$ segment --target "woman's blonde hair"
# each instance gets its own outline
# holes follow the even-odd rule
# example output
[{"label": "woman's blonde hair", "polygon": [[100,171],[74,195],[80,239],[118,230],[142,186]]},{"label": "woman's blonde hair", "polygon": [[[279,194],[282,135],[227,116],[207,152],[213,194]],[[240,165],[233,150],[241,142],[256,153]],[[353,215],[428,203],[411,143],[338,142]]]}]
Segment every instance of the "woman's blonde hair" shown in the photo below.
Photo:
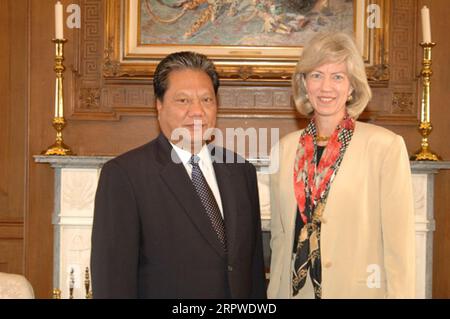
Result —
[{"label": "woman's blonde hair", "polygon": [[306,46],[297,64],[292,80],[293,97],[297,110],[304,115],[309,116],[313,114],[313,107],[308,99],[305,84],[306,75],[310,72],[324,64],[331,63],[340,63],[345,62],[351,86],[353,88],[351,100],[346,103],[347,110],[350,116],[356,119],[363,111],[372,97],[371,90],[368,83],[363,60],[361,54],[357,48],[355,43],[350,36],[342,32],[327,32],[316,35]]}]

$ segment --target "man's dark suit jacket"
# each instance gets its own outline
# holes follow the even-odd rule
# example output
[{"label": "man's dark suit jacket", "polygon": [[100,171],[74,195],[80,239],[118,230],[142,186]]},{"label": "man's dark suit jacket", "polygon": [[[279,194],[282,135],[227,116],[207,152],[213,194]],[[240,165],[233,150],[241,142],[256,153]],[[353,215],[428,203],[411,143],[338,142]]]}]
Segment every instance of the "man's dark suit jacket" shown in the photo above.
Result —
[{"label": "man's dark suit jacket", "polygon": [[[149,143],[107,162],[102,169],[96,196],[92,240],[91,265],[93,293],[95,298],[266,298],[263,258],[260,213],[256,173],[254,166],[249,163],[213,163],[223,207],[228,249],[226,254],[213,229],[183,164],[175,164],[171,158],[172,146],[162,134]],[[215,150],[224,153],[222,148]]]}]

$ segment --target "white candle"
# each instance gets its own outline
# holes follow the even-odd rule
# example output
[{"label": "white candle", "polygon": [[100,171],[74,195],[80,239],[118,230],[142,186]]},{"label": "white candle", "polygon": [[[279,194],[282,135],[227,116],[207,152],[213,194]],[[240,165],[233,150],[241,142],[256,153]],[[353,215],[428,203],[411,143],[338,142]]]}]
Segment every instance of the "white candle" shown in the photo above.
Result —
[{"label": "white candle", "polygon": [[425,5],[421,10],[422,24],[423,42],[426,43],[431,43],[431,33],[430,20],[430,16],[429,9]]},{"label": "white candle", "polygon": [[55,5],[55,38],[58,39],[62,39],[64,38],[63,31],[63,6],[59,0]]}]

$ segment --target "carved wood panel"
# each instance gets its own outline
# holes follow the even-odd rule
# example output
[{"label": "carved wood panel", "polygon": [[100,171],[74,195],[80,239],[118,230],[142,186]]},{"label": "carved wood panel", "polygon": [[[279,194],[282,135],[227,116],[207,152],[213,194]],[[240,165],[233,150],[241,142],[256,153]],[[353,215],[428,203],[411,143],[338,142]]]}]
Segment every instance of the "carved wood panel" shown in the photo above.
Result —
[{"label": "carved wood panel", "polygon": [[24,270],[23,263],[23,221],[16,220],[10,221],[4,220],[0,220],[0,272],[17,273],[21,274]]},{"label": "carved wood panel", "polygon": [[401,118],[404,123],[417,124],[417,108],[419,107],[416,102],[417,90],[417,79],[414,73],[416,68],[416,63],[415,54],[418,44],[413,40],[416,39],[415,32],[417,17],[417,0],[401,0],[397,1],[392,1],[393,10],[391,42],[391,80],[392,102],[387,111],[387,116],[394,118]]}]

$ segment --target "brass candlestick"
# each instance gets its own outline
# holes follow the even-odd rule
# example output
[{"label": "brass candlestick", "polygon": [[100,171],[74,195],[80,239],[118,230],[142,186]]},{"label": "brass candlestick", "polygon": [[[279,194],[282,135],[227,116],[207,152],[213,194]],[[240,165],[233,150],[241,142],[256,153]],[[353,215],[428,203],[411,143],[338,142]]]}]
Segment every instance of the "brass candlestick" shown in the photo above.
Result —
[{"label": "brass candlestick", "polygon": [[64,117],[63,102],[63,75],[65,68],[63,64],[64,58],[64,44],[68,41],[65,39],[53,39],[52,42],[54,42],[56,47],[55,58],[55,65],[54,70],[56,74],[55,93],[55,111],[54,117],[52,122],[54,127],[57,132],[56,138],[56,142],[52,145],[45,151],[41,154],[48,155],[54,155],[61,156],[74,155],[70,148],[66,145],[63,142],[62,132],[66,124]]},{"label": "brass candlestick", "polygon": [[74,287],[75,283],[74,274],[74,270],[72,267],[71,270],[69,280],[69,299],[74,299]]},{"label": "brass candlestick", "polygon": [[92,291],[90,289],[90,282],[89,269],[90,268],[86,267],[85,272],[85,279],[84,284],[85,282],[85,286],[86,296],[85,294],[86,299],[92,299]]},{"label": "brass candlestick", "polygon": [[432,43],[421,43],[420,46],[424,49],[421,75],[423,84],[422,93],[421,106],[420,123],[418,128],[422,138],[421,145],[421,149],[411,156],[410,160],[421,161],[436,161],[441,160],[439,156],[431,151],[429,147],[428,138],[432,130],[432,127],[430,119],[430,91],[432,71],[431,67],[432,63],[431,52],[436,43],[430,42]]},{"label": "brass candlestick", "polygon": [[56,288],[54,290],[53,288],[52,299],[61,299],[61,290]]}]

